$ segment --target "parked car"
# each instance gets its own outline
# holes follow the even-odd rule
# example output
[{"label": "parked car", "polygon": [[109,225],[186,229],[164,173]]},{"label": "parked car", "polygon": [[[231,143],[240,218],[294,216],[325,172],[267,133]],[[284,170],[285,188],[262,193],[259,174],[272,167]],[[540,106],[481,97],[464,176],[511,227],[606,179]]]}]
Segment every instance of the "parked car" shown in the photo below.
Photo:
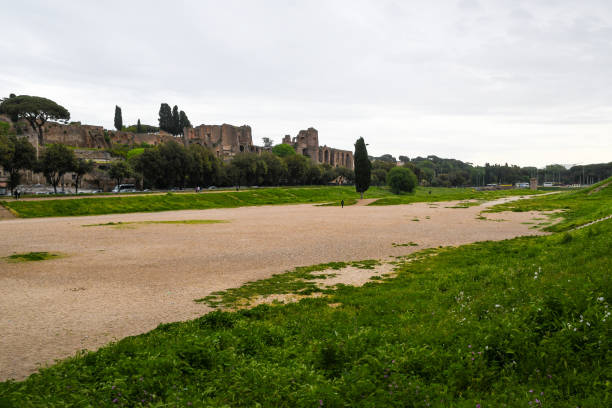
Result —
[{"label": "parked car", "polygon": [[218,188],[215,186],[211,186],[207,188],[209,189],[207,190],[214,190]]}]

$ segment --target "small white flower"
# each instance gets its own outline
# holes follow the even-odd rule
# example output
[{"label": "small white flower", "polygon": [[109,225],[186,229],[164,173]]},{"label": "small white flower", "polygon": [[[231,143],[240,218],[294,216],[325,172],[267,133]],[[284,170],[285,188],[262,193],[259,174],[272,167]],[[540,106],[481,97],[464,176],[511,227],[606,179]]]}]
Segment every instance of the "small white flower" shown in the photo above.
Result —
[{"label": "small white flower", "polygon": [[498,304],[495,304],[495,308],[498,308],[502,306]]},{"label": "small white flower", "polygon": [[597,300],[601,302],[605,301],[604,300],[604,297],[598,297]]}]

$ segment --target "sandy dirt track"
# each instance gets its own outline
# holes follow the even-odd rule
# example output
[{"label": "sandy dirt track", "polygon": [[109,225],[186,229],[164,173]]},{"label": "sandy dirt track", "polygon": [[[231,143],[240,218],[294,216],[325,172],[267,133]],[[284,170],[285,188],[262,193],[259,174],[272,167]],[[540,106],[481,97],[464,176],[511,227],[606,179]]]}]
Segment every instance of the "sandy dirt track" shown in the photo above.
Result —
[{"label": "sandy dirt track", "polygon": [[[59,218],[5,220],[0,222],[0,257],[32,251],[62,252],[66,257],[42,262],[12,263],[0,260],[0,381],[9,378],[21,379],[35,371],[37,367],[71,355],[81,349],[95,349],[111,341],[151,330],[161,323],[190,319],[210,311],[207,307],[192,301],[218,290],[238,286],[247,281],[261,279],[297,266],[336,261],[383,259],[441,245],[456,245],[485,240],[499,240],[522,235],[534,235],[542,233],[520,222],[532,221],[537,213],[514,213],[488,214],[489,218],[507,220],[498,222],[475,219],[485,205],[462,209],[448,208],[453,202],[390,206],[325,207],[309,205],[271,206]],[[84,227],[82,225],[122,221],[183,220],[190,219],[221,219],[231,222],[215,224],[146,224],[120,228],[105,226]],[[392,243],[406,243],[411,241],[418,243],[418,247],[393,247]]]}]

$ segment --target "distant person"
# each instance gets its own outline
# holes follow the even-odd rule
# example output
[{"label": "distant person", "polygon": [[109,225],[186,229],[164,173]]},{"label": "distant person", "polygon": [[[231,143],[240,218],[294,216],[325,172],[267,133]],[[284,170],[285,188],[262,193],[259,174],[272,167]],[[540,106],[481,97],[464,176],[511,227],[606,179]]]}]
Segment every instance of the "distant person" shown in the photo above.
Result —
[{"label": "distant person", "polygon": [[341,207],[342,209],[344,205],[344,201],[342,198],[341,203]]}]

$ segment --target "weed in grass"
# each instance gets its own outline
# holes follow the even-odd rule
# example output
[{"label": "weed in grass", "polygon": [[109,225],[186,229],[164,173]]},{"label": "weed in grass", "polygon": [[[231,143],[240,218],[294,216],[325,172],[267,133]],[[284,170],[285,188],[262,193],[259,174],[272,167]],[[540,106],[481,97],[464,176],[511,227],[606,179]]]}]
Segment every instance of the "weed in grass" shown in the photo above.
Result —
[{"label": "weed in grass", "polygon": [[29,253],[14,254],[3,258],[7,261],[11,263],[27,262],[36,261],[41,261],[45,260],[56,259],[62,257],[62,255],[58,253],[42,252],[27,252]]}]

